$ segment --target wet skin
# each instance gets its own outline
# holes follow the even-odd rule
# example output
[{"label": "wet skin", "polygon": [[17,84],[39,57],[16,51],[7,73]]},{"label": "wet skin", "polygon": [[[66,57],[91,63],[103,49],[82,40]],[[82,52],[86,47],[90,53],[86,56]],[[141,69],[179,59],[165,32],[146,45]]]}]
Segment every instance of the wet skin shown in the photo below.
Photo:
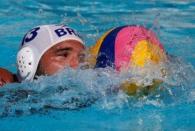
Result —
[{"label": "wet skin", "polygon": [[85,48],[84,47],[80,42],[73,40],[66,40],[68,41],[64,41],[52,47],[46,52],[45,52],[40,61],[39,64],[36,75],[52,75],[62,70],[67,67],[76,68],[78,67],[80,62],[82,62],[83,56],[84,58],[83,52]]},{"label": "wet skin", "polygon": [[11,83],[14,82],[14,78],[15,80],[14,76],[15,77],[12,73],[5,69],[1,68],[0,69],[0,87],[7,83]]}]

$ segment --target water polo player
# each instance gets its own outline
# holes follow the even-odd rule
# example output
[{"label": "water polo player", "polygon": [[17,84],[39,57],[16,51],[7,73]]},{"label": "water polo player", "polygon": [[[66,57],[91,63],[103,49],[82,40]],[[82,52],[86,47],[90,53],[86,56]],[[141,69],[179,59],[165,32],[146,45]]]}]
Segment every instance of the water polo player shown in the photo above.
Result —
[{"label": "water polo player", "polygon": [[[153,32],[147,29],[142,26],[132,26],[126,25],[128,26],[123,26],[114,28],[105,33],[97,42],[96,44],[89,49],[90,53],[92,57],[90,59],[89,57],[89,62],[93,64],[95,68],[99,68],[112,67],[118,71],[120,72],[124,70],[135,68],[139,68],[141,69],[150,61],[151,64],[155,65],[166,61],[166,54],[162,45],[156,36]],[[135,80],[132,84],[132,80],[128,80],[123,83],[122,84],[122,88],[129,94],[134,94],[139,90],[136,90],[142,87],[142,86],[137,84]],[[151,87],[154,87],[160,83],[160,81],[154,79],[154,81]]]},{"label": "water polo player", "polygon": [[77,68],[79,64],[81,58],[79,57],[83,56],[82,51],[84,50],[85,46],[83,41],[75,30],[67,26],[61,25],[43,25],[34,28],[27,33],[24,37],[19,52],[18,50],[17,59],[17,79],[13,79],[14,77],[15,76],[8,71],[3,69],[0,70],[0,79],[1,86],[7,83],[20,81],[27,80],[33,80],[36,76],[43,75],[51,75],[63,69],[68,66],[72,68]]}]

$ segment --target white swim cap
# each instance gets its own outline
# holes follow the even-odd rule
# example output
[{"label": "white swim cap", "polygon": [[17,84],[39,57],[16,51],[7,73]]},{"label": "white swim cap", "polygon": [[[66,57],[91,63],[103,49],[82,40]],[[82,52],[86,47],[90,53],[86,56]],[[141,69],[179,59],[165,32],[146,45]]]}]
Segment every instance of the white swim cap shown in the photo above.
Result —
[{"label": "white swim cap", "polygon": [[67,26],[63,25],[43,25],[34,28],[27,33],[24,37],[22,42],[21,47],[17,55],[17,70],[18,68],[17,74],[19,81],[26,80],[33,80],[38,67],[39,62],[42,56],[48,49],[57,44],[63,41],[68,40],[75,40],[79,42],[84,45],[84,43],[78,34],[75,30]]}]

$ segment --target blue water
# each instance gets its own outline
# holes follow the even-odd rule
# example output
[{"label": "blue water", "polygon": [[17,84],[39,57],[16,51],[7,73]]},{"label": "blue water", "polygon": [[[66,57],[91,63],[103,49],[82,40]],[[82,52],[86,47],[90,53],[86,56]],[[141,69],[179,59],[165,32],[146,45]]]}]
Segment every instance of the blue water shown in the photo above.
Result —
[{"label": "blue water", "polygon": [[[31,28],[38,25],[43,24],[63,23],[77,29],[82,35],[86,42],[87,46],[93,45],[95,42],[104,32],[113,27],[129,24],[140,24],[155,31],[169,54],[177,57],[167,64],[167,68],[169,68],[171,73],[170,77],[166,78],[160,89],[147,96],[135,97],[130,97],[121,91],[115,91],[115,87],[127,77],[125,76],[119,76],[114,71],[102,70],[77,70],[67,69],[63,72],[50,77],[40,77],[37,81],[30,83],[26,82],[19,84],[9,84],[0,90],[0,131],[15,130],[97,130],[178,130],[195,130],[195,68],[195,21],[194,17],[195,7],[195,3],[191,0],[146,0],[132,1],[102,0],[95,2],[85,0],[81,1],[73,0],[69,1],[61,0],[56,1],[48,0],[9,0],[0,2],[0,66],[16,72],[15,64],[16,54],[23,35]],[[147,81],[152,79],[147,76],[147,79],[141,78]]]}]

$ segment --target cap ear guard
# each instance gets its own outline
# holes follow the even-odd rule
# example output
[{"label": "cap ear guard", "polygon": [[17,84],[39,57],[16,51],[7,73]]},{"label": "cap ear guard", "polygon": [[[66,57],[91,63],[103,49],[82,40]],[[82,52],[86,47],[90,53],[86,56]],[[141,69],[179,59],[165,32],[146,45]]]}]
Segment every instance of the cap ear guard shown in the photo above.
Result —
[{"label": "cap ear guard", "polygon": [[18,77],[18,78],[20,81],[23,80],[33,80],[34,76],[36,72],[37,67],[37,63],[35,57],[34,53],[35,55],[36,53],[34,49],[33,51],[33,48],[28,47],[24,47],[18,52],[17,57],[17,62],[18,70],[18,74],[21,74]]}]

